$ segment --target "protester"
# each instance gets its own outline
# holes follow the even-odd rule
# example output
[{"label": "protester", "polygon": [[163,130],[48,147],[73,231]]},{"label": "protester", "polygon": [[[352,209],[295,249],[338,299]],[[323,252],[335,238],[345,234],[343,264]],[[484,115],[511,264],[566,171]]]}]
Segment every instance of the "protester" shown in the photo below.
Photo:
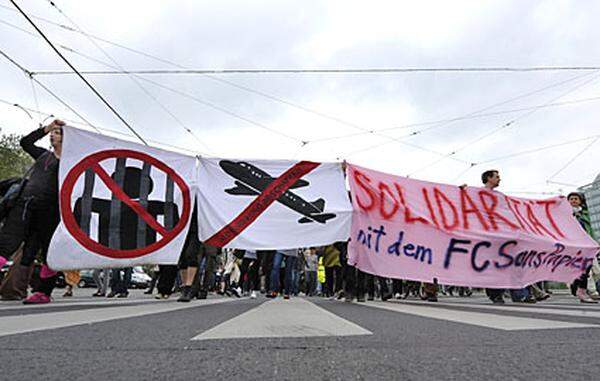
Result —
[{"label": "protester", "polygon": [[[22,259],[20,265],[23,272],[27,272],[34,261],[39,252],[43,261],[42,269],[40,274],[41,280],[39,287],[31,296],[24,300],[24,304],[36,304],[49,303],[51,294],[55,284],[57,273],[50,269],[46,262],[47,253],[50,240],[60,220],[58,198],[58,173],[59,161],[62,151],[62,127],[66,124],[59,120],[54,120],[51,124],[36,130],[21,139],[21,146],[35,161],[28,174],[20,193],[8,213],[0,230],[0,269],[23,242],[24,246]],[[43,138],[50,133],[51,151],[34,145]]]},{"label": "protester", "polygon": [[110,293],[105,297],[109,298],[115,297],[122,298],[127,298],[129,294],[128,290],[132,275],[132,268],[131,267],[127,268],[116,268],[111,270],[111,274],[110,285],[111,289]]},{"label": "protester", "polygon": [[292,291],[293,276],[292,274],[298,255],[298,249],[290,249],[288,250],[280,250],[275,254],[271,276],[268,297],[273,298],[277,297],[280,290],[280,271],[282,264],[285,264],[284,291],[284,299],[289,299]]},{"label": "protester", "polygon": [[342,266],[340,259],[340,252],[333,244],[321,248],[323,259],[323,264],[325,268],[325,279],[326,287],[325,296],[330,297],[339,297],[343,287]]},{"label": "protester", "polygon": [[302,255],[303,259],[305,276],[306,286],[306,296],[315,296],[317,289],[317,275],[318,271],[319,259],[316,252],[316,248],[312,247],[307,249],[303,250]]},{"label": "protester", "polygon": [[190,302],[193,297],[192,292],[192,287],[199,265],[199,259],[201,247],[201,244],[198,238],[197,204],[195,201],[189,229],[179,260],[179,267],[182,284],[181,294],[177,301],[180,302]]},{"label": "protester", "polygon": [[73,288],[76,287],[81,279],[80,272],[79,270],[73,270],[69,271],[63,271],[64,277],[65,277],[66,289],[63,295],[63,297],[72,297],[73,295]]},{"label": "protester", "polygon": [[[588,294],[588,283],[593,283],[592,290],[596,290],[593,274],[596,273],[600,273],[600,269],[597,258],[595,258],[593,264],[587,268],[585,272],[573,283],[573,288],[576,289],[575,294],[579,299],[581,303],[598,303],[597,291],[594,295],[594,298]],[[589,213],[584,195],[576,192],[573,192],[566,196],[573,210],[573,215],[582,227],[591,237],[595,239],[594,233],[591,224]]]},{"label": "protester", "polygon": [[91,295],[94,297],[103,297],[107,295],[107,291],[110,280],[110,276],[111,270],[109,269],[93,269],[92,276],[97,287],[97,292]]},{"label": "protester", "polygon": [[[483,172],[481,176],[482,183],[487,190],[493,192],[500,184],[501,179],[498,170],[488,170]],[[491,301],[495,304],[504,304],[503,294],[505,290],[503,289],[487,288],[486,293]]]}]

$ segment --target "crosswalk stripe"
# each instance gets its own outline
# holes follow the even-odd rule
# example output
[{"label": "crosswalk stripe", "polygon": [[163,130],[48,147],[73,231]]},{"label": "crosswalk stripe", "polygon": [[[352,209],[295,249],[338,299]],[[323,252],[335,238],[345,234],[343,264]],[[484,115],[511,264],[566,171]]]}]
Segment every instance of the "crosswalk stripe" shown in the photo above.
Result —
[{"label": "crosswalk stripe", "polygon": [[403,303],[375,302],[370,302],[365,304],[367,306],[407,314],[423,317],[460,323],[508,331],[529,330],[557,329],[570,328],[600,328],[600,325],[558,321],[544,319],[519,317],[490,313],[475,312],[454,310],[445,308],[431,304],[425,306]]},{"label": "crosswalk stripe", "polygon": [[[561,308],[561,309],[545,307],[544,308],[534,307],[523,307],[504,305],[476,305],[464,303],[447,303],[439,302],[435,305],[442,306],[449,306],[466,307],[478,309],[494,310],[499,312],[504,311],[534,313],[563,316],[577,317],[592,318],[600,318],[600,311],[588,309],[586,310],[575,307],[574,309]],[[415,301],[414,304],[432,305],[428,302],[423,302]]]},{"label": "crosswalk stripe", "polygon": [[287,337],[338,336],[371,335],[371,332],[324,309],[304,299],[298,298],[287,300],[278,299],[266,302],[240,315],[218,325],[196,336],[191,340],[229,339],[236,338],[264,338]]},{"label": "crosswalk stripe", "polygon": [[157,300],[153,299],[109,299],[107,300],[81,301],[71,301],[67,302],[63,301],[36,305],[35,304],[24,306],[21,301],[6,301],[2,302],[2,306],[0,307],[0,311],[20,310],[27,309],[41,309],[61,307],[90,306],[103,306],[107,305],[114,306],[134,304],[140,304],[157,303]]},{"label": "crosswalk stripe", "polygon": [[233,299],[210,299],[200,302],[185,303],[167,302],[157,302],[153,304],[148,304],[132,306],[110,307],[99,309],[88,309],[60,312],[52,312],[40,314],[32,314],[4,317],[0,318],[0,336],[68,327],[134,317],[173,311],[203,306],[223,303],[233,301]]}]

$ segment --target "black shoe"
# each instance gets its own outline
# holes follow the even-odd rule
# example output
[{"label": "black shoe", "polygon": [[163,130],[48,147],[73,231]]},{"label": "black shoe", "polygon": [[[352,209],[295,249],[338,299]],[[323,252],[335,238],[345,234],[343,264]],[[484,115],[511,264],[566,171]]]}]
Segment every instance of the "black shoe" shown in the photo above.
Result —
[{"label": "black shoe", "polygon": [[185,286],[182,290],[181,295],[177,300],[177,302],[190,302],[191,300],[191,289],[189,286]]},{"label": "black shoe", "polygon": [[148,290],[144,292],[144,294],[149,295],[150,295],[154,292],[152,290]]},{"label": "black shoe", "polygon": [[202,299],[207,299],[207,294],[208,294],[206,290],[200,290],[197,295],[197,299],[204,300]]},{"label": "black shoe", "polygon": [[493,304],[502,305],[506,304],[502,296],[501,295],[493,299],[492,300]]},{"label": "black shoe", "polygon": [[437,296],[434,294],[430,294],[428,295],[426,300],[429,302],[437,302],[438,300]]},{"label": "black shoe", "polygon": [[112,298],[116,296],[118,294],[115,292],[111,291],[110,293],[105,296],[108,298]]},{"label": "black shoe", "polygon": [[105,297],[106,295],[106,294],[100,291],[95,292],[97,293],[92,294],[93,297]]},{"label": "black shoe", "polygon": [[123,293],[118,293],[117,296],[117,298],[127,298],[129,293],[127,292],[121,292]]},{"label": "black shoe", "polygon": [[369,295],[367,299],[369,301],[374,301],[374,296],[373,295]]},{"label": "black shoe", "polygon": [[381,299],[383,300],[381,301],[386,301],[392,298],[392,294],[390,293],[385,293],[387,294],[382,294]]},{"label": "black shoe", "polygon": [[362,296],[358,296],[357,298],[357,302],[362,303],[366,302],[365,301],[365,299],[364,295]]}]

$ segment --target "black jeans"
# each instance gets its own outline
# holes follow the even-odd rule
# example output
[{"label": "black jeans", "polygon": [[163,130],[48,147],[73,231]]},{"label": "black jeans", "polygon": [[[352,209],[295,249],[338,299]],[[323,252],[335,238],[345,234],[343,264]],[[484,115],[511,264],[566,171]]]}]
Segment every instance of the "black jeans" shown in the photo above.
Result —
[{"label": "black jeans", "polygon": [[355,267],[347,265],[345,269],[345,290],[347,298],[355,297],[360,298],[364,298],[365,292],[365,278],[367,274]]},{"label": "black jeans", "polygon": [[327,290],[325,295],[331,296],[337,292],[342,289],[343,285],[342,271],[342,267],[338,266],[332,267],[325,267],[326,286]]},{"label": "black jeans", "polygon": [[366,274],[366,286],[369,297],[374,297],[375,295],[375,278],[377,279],[380,287],[381,296],[383,296],[389,293],[388,284],[387,286],[386,278],[381,277],[372,275],[370,274]]},{"label": "black jeans", "polygon": [[[53,234],[57,227],[60,220],[58,205],[30,197],[26,199],[19,199],[9,212],[0,231],[0,256],[9,259],[22,243],[24,243],[21,265],[28,267],[32,264],[39,252],[44,266],[46,263],[48,247]],[[34,290],[50,295],[55,285],[57,276],[41,279],[40,285]]]},{"label": "black jeans", "polygon": [[132,268],[116,268],[111,270],[112,272],[110,284],[111,288],[111,292],[116,293],[127,293],[128,287],[131,280],[132,272]]}]

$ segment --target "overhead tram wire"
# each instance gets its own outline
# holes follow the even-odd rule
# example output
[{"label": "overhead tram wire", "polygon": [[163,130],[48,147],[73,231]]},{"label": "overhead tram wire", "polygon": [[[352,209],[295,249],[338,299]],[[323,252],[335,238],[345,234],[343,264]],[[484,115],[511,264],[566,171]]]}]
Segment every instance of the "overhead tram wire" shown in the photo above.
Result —
[{"label": "overhead tram wire", "polygon": [[10,57],[10,56],[0,49],[0,54],[16,67],[21,70],[24,74],[30,78],[49,94],[70,110],[81,119],[87,123],[91,127],[95,129],[99,132],[99,130],[76,111],[42,83],[36,78],[32,76],[30,71]]},{"label": "overhead tram wire", "polygon": [[[545,66],[541,67],[464,67],[400,68],[336,68],[326,69],[322,68],[308,69],[194,69],[180,69],[176,70],[162,69],[130,70],[125,71],[115,70],[110,71],[106,70],[92,70],[82,71],[83,74],[92,75],[127,75],[131,74],[150,75],[201,75],[210,74],[214,75],[223,74],[384,74],[407,73],[426,73],[449,72],[538,72],[561,71],[593,71],[600,70],[600,66],[568,66],[560,67]],[[65,71],[55,70],[53,71],[40,71],[39,75],[68,75],[73,74],[69,71]]]},{"label": "overhead tram wire", "polygon": [[[211,151],[210,147],[195,134],[190,127],[189,127],[166,106],[161,102],[152,94],[132,75],[127,75],[140,89],[178,124],[182,128],[198,142],[202,146],[209,151]],[[55,9],[82,34],[106,57],[112,62],[114,66],[120,70],[125,70],[122,66],[86,32],[72,19],[57,6],[56,6],[55,2],[49,0],[48,3]]]},{"label": "overhead tram wire", "polygon": [[[360,129],[364,132],[369,133],[374,133],[370,130],[362,130],[359,126],[336,117],[333,117],[318,111],[312,110],[303,106],[282,99],[260,91],[256,90],[219,78],[207,75],[204,77],[215,80],[248,92],[250,92],[267,98],[314,114],[346,125]],[[172,61],[168,60],[134,49],[128,47],[100,37],[89,34],[86,34],[87,37],[98,40],[129,51],[179,68],[185,70],[185,67]],[[62,28],[68,31],[79,33],[83,33],[82,32],[61,24],[36,16],[31,16],[45,22],[46,22]],[[301,148],[312,141],[302,141]],[[55,7],[60,12],[64,14],[54,3],[50,1],[51,5]],[[0,7],[13,11],[14,9],[0,5]],[[578,70],[583,68],[581,67],[573,67]],[[393,137],[391,141],[397,141]],[[561,70],[567,68],[562,66]],[[415,148],[420,146],[413,145]],[[485,68],[486,72],[489,68]]]},{"label": "overhead tram wire", "polygon": [[[523,68],[466,68],[470,71],[478,71],[481,69],[484,71],[494,71],[498,69],[512,71],[530,71],[553,70],[593,70],[594,67],[587,66],[589,67],[543,67]],[[176,66],[181,68],[182,66],[171,61],[160,58],[128,47],[93,35],[85,34],[87,36],[138,54],[145,56],[149,58]],[[302,107],[258,91],[226,81],[220,78],[215,78],[207,75],[206,77],[220,81],[241,89],[248,91],[282,102],[287,103],[295,107],[302,108]],[[70,27],[36,16],[31,16],[43,21],[57,26],[72,32],[82,33],[82,31],[78,31]],[[447,70],[443,68],[419,69],[419,71],[426,70],[424,71],[440,70],[444,71]],[[325,114],[320,115],[343,123],[344,121],[334,117],[330,117]],[[319,112],[314,112],[314,110],[307,109],[304,111],[312,112],[319,115]],[[13,11],[15,11],[11,8],[0,5],[0,7]],[[414,68],[409,68],[408,71],[414,71]],[[464,68],[459,68],[460,71],[465,71]],[[406,71],[406,69],[402,67],[401,71]],[[450,68],[453,72],[456,68]],[[311,141],[305,141],[303,145],[309,142]],[[56,7],[59,12],[64,13]],[[379,71],[381,69],[375,69]],[[359,70],[364,71],[364,69]],[[367,132],[371,133],[372,131]]]},{"label": "overhead tram wire", "polygon": [[[288,139],[296,141],[297,143],[304,144],[302,140],[293,136],[289,135],[258,122],[214,104],[187,93],[174,89],[147,78],[136,75],[132,75],[140,80],[150,83],[161,88],[192,100],[198,103],[216,110],[260,128],[267,130],[272,133],[283,136]],[[107,67],[114,68],[114,66],[105,62],[89,56],[67,46],[60,44],[56,44],[62,49]],[[38,38],[40,36],[27,33],[35,37]],[[37,75],[37,71],[32,74]],[[18,28],[19,30],[23,31],[22,29]]]},{"label": "overhead tram wire", "polygon": [[[24,106],[18,103],[8,101],[0,98],[0,103],[7,104],[5,105],[16,107],[22,110],[32,118],[30,113],[35,113],[43,116],[50,117],[54,117],[55,115],[47,112]],[[181,146],[175,145],[170,144],[155,140],[148,139],[148,142],[154,143],[158,146],[162,146],[171,148],[179,150],[183,152],[187,152],[195,156],[199,153],[195,150],[193,150]],[[129,138],[138,139],[133,135],[117,130],[104,127],[91,126],[95,130],[100,133],[106,132],[125,137]],[[86,123],[66,118],[60,118],[64,121],[70,124],[74,124],[89,127]]]},{"label": "overhead tram wire", "polygon": [[[576,76],[546,85],[540,88],[520,94],[500,102],[489,105],[477,110],[461,116],[434,121],[408,124],[394,127],[384,128],[367,132],[367,133],[391,131],[406,128],[430,125],[435,126],[416,130],[407,135],[402,136],[401,138],[413,136],[434,129],[441,128],[447,126],[452,122],[489,116],[499,115],[512,112],[528,110],[532,108],[525,108],[487,113],[483,112],[515,101],[521,99],[526,98],[553,88],[558,87],[567,83],[572,82],[589,75],[589,73]],[[310,142],[319,142],[363,135],[365,133],[356,133],[332,137],[313,140]],[[548,107],[551,105],[539,105],[534,108]],[[434,125],[442,124],[440,127]]]},{"label": "overhead tram wire", "polygon": [[588,144],[582,149],[579,151],[558,170],[551,175],[547,180],[547,181],[551,181],[552,180],[563,171],[567,168],[578,158],[582,155],[596,143],[600,140],[600,136],[597,136],[593,141]]},{"label": "overhead tram wire", "polygon": [[[373,133],[373,130],[365,129],[353,123],[348,122],[336,117],[330,116],[318,111],[312,110],[306,107],[282,99],[263,92],[248,88],[223,79],[207,75],[205,76],[207,78],[224,83],[242,90],[256,94],[267,98],[299,109],[337,122],[361,130],[362,132]],[[144,56],[183,69],[187,69],[179,64],[127,47],[99,37],[88,34],[89,37],[97,39],[104,42]],[[60,27],[72,32],[82,33],[81,32],[61,24],[46,19],[38,18],[44,21]],[[413,144],[406,144],[399,142],[402,144],[426,151],[432,151]],[[396,139],[385,135],[377,134],[391,141],[400,142]],[[301,148],[302,148],[311,141],[301,141]],[[439,155],[443,153],[438,152],[431,152]],[[8,8],[12,11],[14,9]]]},{"label": "overhead tram wire", "polygon": [[[492,72],[496,71],[517,72],[546,71],[587,71],[600,70],[600,66],[594,66],[575,65],[571,66],[544,66],[522,67],[459,67],[437,68],[381,68],[367,69],[363,68],[349,69],[287,69],[292,71],[319,72],[327,73],[330,72],[344,72],[341,70],[350,70],[362,73],[374,70],[374,73],[384,73],[393,70],[392,72],[438,72],[442,71],[453,72]],[[169,60],[146,53],[92,34],[88,34],[93,38],[97,40],[164,63],[177,66],[182,70],[193,70],[180,65]],[[237,70],[233,71],[225,70],[208,70],[199,74],[227,74],[253,72],[264,72],[281,73],[281,69],[248,69],[243,71]],[[37,15],[31,15],[30,17],[66,30],[71,32],[82,33],[73,28]],[[1,8],[8,10],[12,12],[18,12],[10,6],[0,5]],[[64,74],[72,74],[69,72],[63,71]],[[116,71],[115,74],[120,74]]]},{"label": "overhead tram wire", "polygon": [[[434,126],[414,131],[406,135],[401,136],[397,139],[405,139],[430,130],[445,127],[450,125],[456,121],[480,117],[480,113],[505,104],[534,95],[547,90],[579,79],[591,75],[588,73],[576,76],[527,92],[508,99],[482,108],[459,117],[444,120],[408,125],[386,129],[382,129],[378,131],[388,131],[394,129],[405,128],[405,126],[425,125],[429,125],[433,124]],[[348,157],[349,156],[379,148],[385,145],[391,144],[391,142],[386,143],[380,143],[345,153],[344,156]],[[361,134],[353,134],[352,136],[363,135]],[[536,107],[540,108],[545,105],[537,106]],[[441,123],[441,125],[437,126],[435,125]],[[324,139],[319,140],[323,141]]]},{"label": "overhead tram wire", "polygon": [[[535,113],[539,109],[534,109],[518,116],[503,124],[489,132],[474,139],[447,154],[446,156],[410,173],[411,176],[426,169],[428,169],[447,158],[449,158],[459,152],[478,143],[513,125],[518,121]],[[572,87],[567,91],[545,103],[551,103],[594,81],[598,78],[598,72],[590,74],[592,78],[588,78],[575,86]],[[471,165],[465,172],[479,164],[475,163],[471,163]]]},{"label": "overhead tram wire", "polygon": [[56,53],[78,76],[88,87],[106,106],[140,141],[146,145],[148,145],[147,143],[135,129],[116,111],[113,107],[87,80],[62,54],[21,8],[18,5],[14,0],[9,0],[14,6],[44,39]]},{"label": "overhead tram wire", "polygon": [[594,135],[578,139],[568,141],[531,149],[497,157],[479,162],[478,165],[490,163],[508,159],[530,154],[552,149],[585,141],[592,139],[600,138],[600,134]]}]

